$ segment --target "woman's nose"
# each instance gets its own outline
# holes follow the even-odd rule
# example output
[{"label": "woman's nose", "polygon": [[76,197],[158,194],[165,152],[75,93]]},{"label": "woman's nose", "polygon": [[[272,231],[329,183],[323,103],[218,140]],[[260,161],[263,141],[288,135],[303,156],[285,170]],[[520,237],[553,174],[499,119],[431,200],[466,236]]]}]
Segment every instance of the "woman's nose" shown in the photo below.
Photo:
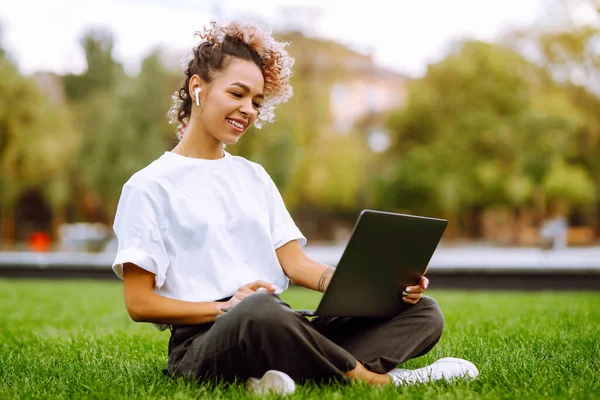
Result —
[{"label": "woman's nose", "polygon": [[240,109],[241,112],[251,117],[255,117],[257,115],[257,111],[254,107],[251,100],[248,102],[243,102],[243,103]]}]

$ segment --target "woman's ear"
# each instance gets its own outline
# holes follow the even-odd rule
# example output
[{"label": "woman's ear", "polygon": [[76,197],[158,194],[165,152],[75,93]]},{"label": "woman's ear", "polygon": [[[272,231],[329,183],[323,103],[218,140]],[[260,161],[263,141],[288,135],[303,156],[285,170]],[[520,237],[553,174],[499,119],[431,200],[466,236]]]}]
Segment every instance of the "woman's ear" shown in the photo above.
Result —
[{"label": "woman's ear", "polygon": [[195,100],[196,94],[196,90],[198,89],[202,91],[205,84],[204,80],[201,79],[199,75],[195,74],[190,79],[189,86],[188,88],[190,96]]}]

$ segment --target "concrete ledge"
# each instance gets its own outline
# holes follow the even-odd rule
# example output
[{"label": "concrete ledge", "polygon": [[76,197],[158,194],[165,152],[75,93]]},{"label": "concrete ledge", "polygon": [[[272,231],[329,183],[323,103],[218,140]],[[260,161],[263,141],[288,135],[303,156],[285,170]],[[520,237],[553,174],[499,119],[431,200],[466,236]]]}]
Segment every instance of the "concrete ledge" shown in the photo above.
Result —
[{"label": "concrete ledge", "polygon": [[588,291],[600,291],[600,271],[588,271],[584,270],[572,271],[568,270],[558,271],[514,271],[500,270],[496,271],[462,270],[457,270],[451,271],[441,270],[432,270],[427,275],[431,282],[429,288],[475,290],[507,290],[538,291],[549,290],[556,291],[565,290]]},{"label": "concrete ledge", "polygon": [[[501,271],[457,270],[432,270],[427,275],[431,282],[430,288],[437,289],[488,290],[520,290],[527,291],[556,290],[600,291],[600,273],[596,271],[554,271],[550,272],[538,271]],[[0,267],[0,278],[23,279],[45,279],[49,280],[72,279],[83,279],[120,281],[110,269],[102,268],[77,268],[63,267],[41,268],[34,267],[4,268]]]},{"label": "concrete ledge", "polygon": [[[432,259],[427,276],[431,281],[431,288],[450,289],[489,290],[600,290],[600,247],[548,251],[532,248],[439,248]],[[110,268],[115,255],[108,253],[97,254],[79,253],[44,253],[6,252],[0,254],[0,277],[26,279],[96,279],[119,280]],[[304,249],[311,258],[333,266],[337,264],[343,252],[344,246],[308,246]]]}]

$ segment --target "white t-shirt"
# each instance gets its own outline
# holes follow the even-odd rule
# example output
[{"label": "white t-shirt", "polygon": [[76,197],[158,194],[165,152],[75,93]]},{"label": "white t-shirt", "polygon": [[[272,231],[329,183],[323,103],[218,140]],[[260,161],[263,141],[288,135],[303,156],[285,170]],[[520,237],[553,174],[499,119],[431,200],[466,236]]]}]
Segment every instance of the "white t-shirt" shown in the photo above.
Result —
[{"label": "white t-shirt", "polygon": [[[214,301],[232,296],[240,286],[260,279],[274,284],[280,293],[287,289],[289,281],[278,261],[275,250],[290,241],[296,240],[304,247],[306,240],[292,219],[275,184],[263,167],[244,158],[226,153],[222,159],[210,160],[185,157],[172,152],[165,152],[161,157],[133,175],[123,187],[113,226],[118,242],[118,249],[112,268],[119,278],[123,279],[122,270],[123,264],[129,262],[155,274],[155,292],[166,297],[191,302]],[[162,331],[167,325],[154,325]]]}]

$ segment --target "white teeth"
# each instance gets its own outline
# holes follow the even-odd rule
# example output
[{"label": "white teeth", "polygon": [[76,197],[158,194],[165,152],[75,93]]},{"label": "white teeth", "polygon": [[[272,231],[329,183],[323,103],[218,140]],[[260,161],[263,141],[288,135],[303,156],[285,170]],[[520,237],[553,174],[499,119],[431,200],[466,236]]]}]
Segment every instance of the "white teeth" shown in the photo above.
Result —
[{"label": "white teeth", "polygon": [[241,129],[244,129],[244,125],[236,121],[229,119],[227,119],[229,123]]}]

